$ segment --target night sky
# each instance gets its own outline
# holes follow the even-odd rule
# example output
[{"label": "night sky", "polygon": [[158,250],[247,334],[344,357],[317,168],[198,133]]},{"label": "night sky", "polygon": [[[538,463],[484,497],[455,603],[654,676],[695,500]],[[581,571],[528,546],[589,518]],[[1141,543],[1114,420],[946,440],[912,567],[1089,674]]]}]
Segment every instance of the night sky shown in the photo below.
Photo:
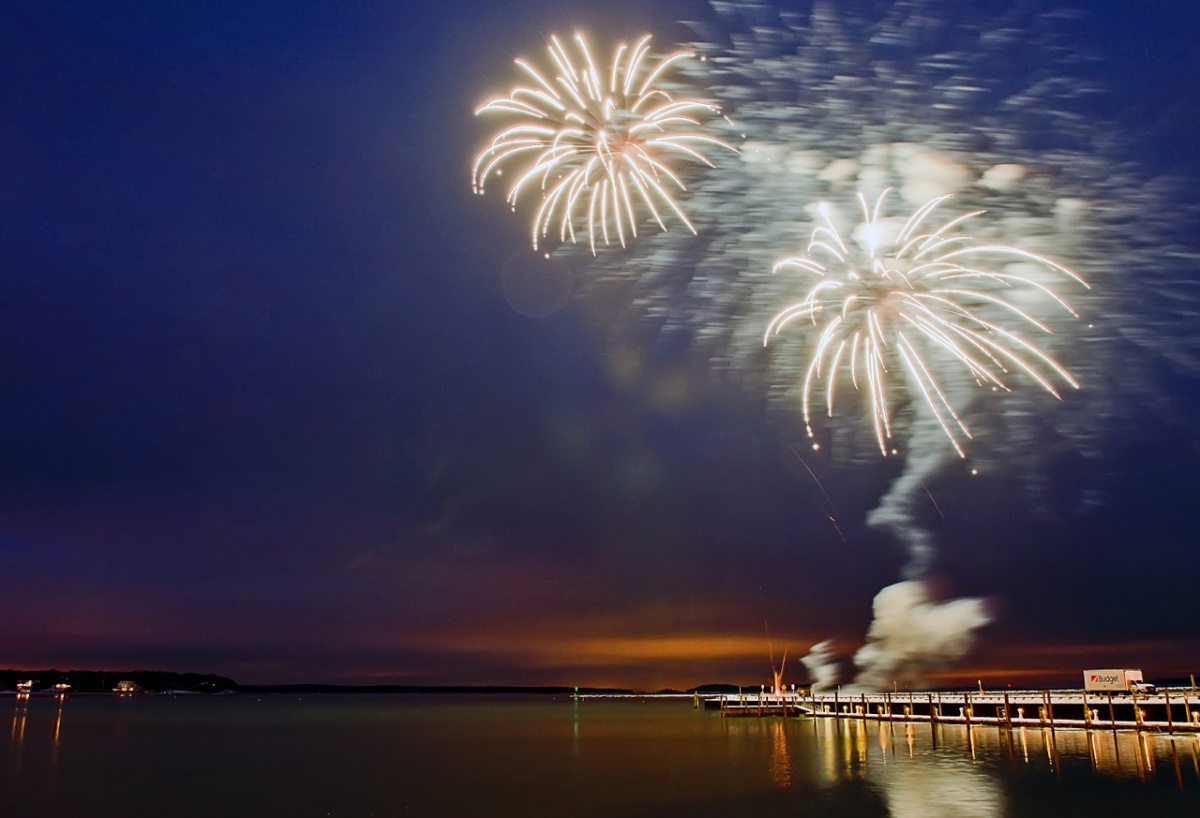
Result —
[{"label": "night sky", "polygon": [[[205,2],[30,3],[6,10],[0,30],[0,651],[0,667],[144,668],[223,673],[243,682],[582,684],[657,687],[770,681],[768,648],[797,657],[828,636],[847,657],[862,642],[876,591],[900,577],[905,555],[863,520],[901,464],[810,455],[799,418],[767,408],[761,395],[714,376],[705,360],[622,333],[607,306],[581,293],[558,309],[529,309],[505,274],[526,249],[527,225],[496,196],[471,194],[470,162],[490,134],[472,110],[510,80],[514,55],[541,57],[547,35],[586,26],[596,39],[653,32],[664,45],[683,38],[676,20],[713,18],[703,2],[432,2]],[[1077,681],[1082,667],[1142,667],[1150,679],[1200,673],[1199,524],[1200,368],[1164,361],[1152,380],[1158,397],[1100,443],[1100,461],[1061,461],[1034,480],[1000,456],[977,478],[956,466],[930,487],[940,593],[989,598],[997,620],[945,682]],[[1144,163],[1195,188],[1200,181],[1199,8],[1185,0],[1089,1],[1088,42],[1134,136],[1145,122]]]}]

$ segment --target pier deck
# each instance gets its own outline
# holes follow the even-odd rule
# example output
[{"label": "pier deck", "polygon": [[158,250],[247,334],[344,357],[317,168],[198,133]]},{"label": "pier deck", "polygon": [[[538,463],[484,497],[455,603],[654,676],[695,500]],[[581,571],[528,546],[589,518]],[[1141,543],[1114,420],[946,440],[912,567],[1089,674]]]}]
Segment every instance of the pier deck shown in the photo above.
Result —
[{"label": "pier deck", "polygon": [[1200,696],[1191,688],[1176,688],[1145,695],[1088,693],[1080,690],[845,694],[840,693],[807,695],[791,693],[777,695],[770,693],[732,694],[706,698],[705,708],[718,709],[728,717],[805,716],[809,717],[885,721],[989,725],[1009,728],[1027,726],[1054,729],[1100,729],[1154,731],[1200,734]]}]

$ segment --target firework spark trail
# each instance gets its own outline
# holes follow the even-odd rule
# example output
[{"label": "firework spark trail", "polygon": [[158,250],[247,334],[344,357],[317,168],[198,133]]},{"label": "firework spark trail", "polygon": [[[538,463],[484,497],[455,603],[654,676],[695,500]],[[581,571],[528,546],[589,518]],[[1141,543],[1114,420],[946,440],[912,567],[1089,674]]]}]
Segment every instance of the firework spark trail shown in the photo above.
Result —
[{"label": "firework spark trail", "polygon": [[938,514],[940,519],[945,523],[945,516],[942,511],[939,504],[937,502],[932,493],[922,481],[921,486],[923,490],[924,490],[935,510]]},{"label": "firework spark trail", "polygon": [[[1010,391],[1004,378],[1011,368],[1022,372],[1048,392],[1059,397],[1050,379],[1056,376],[1074,388],[1079,386],[1063,367],[1004,324],[1008,319],[1050,334],[1050,329],[1013,301],[1031,292],[1076,315],[1060,296],[1030,275],[1011,272],[1013,260],[1028,262],[1087,286],[1077,274],[1050,259],[1010,246],[980,243],[955,231],[982,210],[955,217],[935,229],[925,225],[938,206],[951,196],[936,197],[917,209],[900,228],[880,218],[888,188],[871,207],[862,192],[857,195],[865,218],[854,238],[845,240],[832,220],[827,204],[820,207],[822,222],[813,230],[807,256],[784,259],[773,270],[793,269],[819,279],[803,298],[775,315],[764,333],[763,346],[794,321],[808,321],[819,337],[803,380],[803,416],[808,434],[813,437],[811,403],[816,381],[826,380],[825,403],[829,417],[834,413],[836,380],[845,373],[853,389],[867,391],[872,423],[880,452],[887,456],[892,435],[892,373],[900,372],[915,398],[921,397],[960,457],[965,456],[960,440],[972,435],[946,394],[944,369],[961,370],[979,385]],[[1010,266],[993,269],[973,259],[1004,258]]]},{"label": "firework spark trail", "polygon": [[533,220],[531,236],[534,249],[556,229],[558,243],[576,242],[576,222],[581,220],[594,256],[598,237],[606,246],[615,241],[623,247],[637,235],[643,207],[663,231],[667,231],[664,212],[671,211],[693,234],[697,231],[671,192],[687,190],[680,171],[674,167],[676,159],[715,167],[706,152],[716,147],[738,153],[731,145],[704,132],[704,122],[721,114],[718,105],[698,100],[674,98],[661,83],[665,71],[694,55],[683,50],[654,63],[650,55],[650,34],[630,48],[624,43],[617,48],[609,68],[601,73],[582,34],[576,34],[577,61],[554,35],[548,48],[557,71],[552,80],[524,60],[515,61],[536,83],[513,89],[507,97],[495,99],[480,107],[475,114],[499,114],[518,122],[502,130],[475,159],[472,187],[482,195],[489,177],[502,171],[505,165],[525,161],[506,197],[515,211],[524,190],[535,190],[542,198]]},{"label": "firework spark trail", "polygon": [[825,499],[829,507],[826,513],[827,518],[839,536],[843,543],[848,542],[836,518],[837,510],[835,505],[816,474],[813,470],[794,447],[792,452],[802,464],[811,477]]},{"label": "firework spark trail", "polygon": [[815,483],[831,509],[836,513],[836,507],[832,500],[826,491],[823,485],[813,470],[794,447],[792,452],[802,464]]}]

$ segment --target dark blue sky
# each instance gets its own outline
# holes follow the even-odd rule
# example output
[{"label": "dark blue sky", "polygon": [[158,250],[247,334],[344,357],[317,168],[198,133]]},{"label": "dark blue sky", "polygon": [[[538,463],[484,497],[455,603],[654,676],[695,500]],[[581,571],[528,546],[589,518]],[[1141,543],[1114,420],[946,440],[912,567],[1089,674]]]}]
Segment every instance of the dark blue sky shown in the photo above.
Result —
[{"label": "dark blue sky", "polygon": [[[762,396],[726,389],[692,356],[667,354],[608,331],[585,298],[539,320],[516,313],[501,294],[503,263],[523,249],[526,229],[496,198],[471,195],[469,165],[487,132],[471,114],[519,54],[539,54],[546,35],[578,25],[623,38],[650,29],[665,44],[681,33],[672,20],[711,16],[703,3],[605,3],[603,10],[560,2],[428,3],[33,3],[4,12],[0,43],[0,533],[0,666],[146,666],[227,673],[243,681],[362,681],[694,684],[721,678],[759,682],[766,666],[763,618],[795,654],[829,634],[852,648],[865,629],[874,592],[898,576],[903,555],[861,522],[895,467],[812,463],[837,508],[842,540],[810,475],[795,455],[799,428],[762,409]],[[1200,670],[1195,624],[1197,393],[1195,377],[1169,369],[1158,383],[1172,409],[1109,441],[1100,478],[1068,463],[1049,477],[1052,514],[1035,514],[1013,473],[972,481],[950,477],[938,489],[945,592],[993,596],[1001,613],[966,675],[992,667],[1066,672],[1078,665],[1143,664],[1149,674]],[[1086,30],[1122,109],[1145,118],[1142,161],[1193,183],[1200,181],[1197,144],[1200,12],[1186,2],[1093,2]],[[1105,501],[1086,512],[1064,512],[1089,482],[1104,483]],[[679,383],[682,399],[664,403],[653,384]]]}]

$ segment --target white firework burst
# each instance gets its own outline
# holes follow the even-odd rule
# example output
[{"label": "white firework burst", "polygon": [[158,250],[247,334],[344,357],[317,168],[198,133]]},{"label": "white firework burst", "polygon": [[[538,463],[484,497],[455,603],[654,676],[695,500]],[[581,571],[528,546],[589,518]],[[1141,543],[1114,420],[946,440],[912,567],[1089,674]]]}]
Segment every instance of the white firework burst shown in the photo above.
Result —
[{"label": "white firework burst", "polygon": [[515,61],[536,83],[531,87],[516,87],[509,95],[486,103],[475,114],[503,114],[518,120],[498,134],[478,156],[473,169],[473,187],[481,195],[489,176],[501,174],[504,165],[521,163],[506,198],[515,210],[521,195],[530,189],[542,198],[530,231],[534,248],[554,231],[559,242],[575,241],[578,220],[594,255],[598,237],[606,245],[615,240],[624,247],[628,238],[637,236],[641,205],[665,231],[664,211],[671,210],[694,234],[696,230],[672,195],[687,188],[672,164],[679,159],[714,166],[704,151],[714,148],[737,150],[718,138],[702,133],[705,121],[720,115],[719,107],[708,102],[675,98],[657,83],[671,65],[694,55],[681,51],[656,62],[650,56],[650,35],[646,35],[631,49],[623,43],[617,48],[610,67],[601,75],[582,34],[575,35],[580,60],[574,62],[565,47],[552,35],[549,50],[558,72],[551,81],[523,59]]},{"label": "white firework burst", "polygon": [[819,380],[824,382],[826,412],[832,417],[838,378],[847,379],[854,390],[863,390],[880,450],[886,456],[892,431],[891,392],[898,372],[906,389],[923,397],[957,452],[963,457],[962,439],[972,436],[941,385],[950,373],[964,375],[978,385],[1009,392],[1005,378],[1015,370],[1058,398],[1055,381],[1079,388],[1065,368],[1006,323],[1050,333],[1050,329],[1015,301],[1044,301],[1077,317],[1067,302],[1051,288],[1054,278],[1088,286],[1080,276],[1057,262],[1016,247],[975,242],[973,237],[957,233],[967,221],[987,211],[980,210],[957,216],[933,230],[925,225],[938,206],[952,196],[938,196],[917,209],[899,229],[879,217],[888,192],[884,192],[871,208],[861,191],[858,195],[865,219],[848,244],[834,225],[826,205],[820,207],[823,223],[813,230],[806,256],[784,259],[774,270],[793,269],[819,278],[802,299],[775,315],[764,334],[764,344],[794,321],[807,318],[816,333],[803,384],[803,415],[811,437],[811,402]]}]

